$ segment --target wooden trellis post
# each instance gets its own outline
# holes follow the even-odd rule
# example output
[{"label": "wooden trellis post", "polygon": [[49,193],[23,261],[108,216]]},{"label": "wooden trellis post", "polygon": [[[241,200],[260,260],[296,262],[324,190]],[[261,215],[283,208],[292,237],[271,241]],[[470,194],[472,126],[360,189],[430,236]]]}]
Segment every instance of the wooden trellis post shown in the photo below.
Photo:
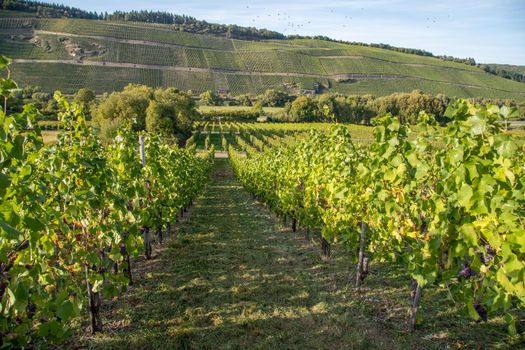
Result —
[{"label": "wooden trellis post", "polygon": [[[146,259],[151,259],[151,255],[152,251],[151,246],[151,239],[150,234],[149,227],[145,226],[143,232],[144,246]],[[146,164],[146,160],[144,144],[144,136],[140,134],[139,139],[139,149],[142,166],[145,167]]]}]

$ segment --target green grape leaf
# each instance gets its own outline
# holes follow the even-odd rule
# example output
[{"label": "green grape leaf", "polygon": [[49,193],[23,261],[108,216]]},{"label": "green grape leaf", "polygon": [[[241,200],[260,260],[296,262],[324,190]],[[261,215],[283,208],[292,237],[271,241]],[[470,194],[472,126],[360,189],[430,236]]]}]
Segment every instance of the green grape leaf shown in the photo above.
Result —
[{"label": "green grape leaf", "polygon": [[511,314],[507,313],[505,316],[505,320],[507,324],[507,329],[510,335],[512,336],[516,336],[517,334],[516,321],[515,317]]},{"label": "green grape leaf", "polygon": [[8,79],[0,78],[0,95],[5,96],[9,96],[11,92],[18,89],[18,87],[15,81],[11,79]]},{"label": "green grape leaf", "polygon": [[469,317],[474,320],[477,321],[481,318],[480,317],[478,313],[474,307],[474,304],[472,299],[470,299],[466,301],[467,309]]},{"label": "green grape leaf", "polygon": [[5,56],[1,55],[0,56],[0,68],[2,68],[6,67],[6,66],[11,64],[12,61],[13,60]]},{"label": "green grape leaf", "polygon": [[8,176],[2,173],[0,173],[0,196],[3,196],[6,192],[7,187],[11,184],[11,178]]},{"label": "green grape leaf", "polygon": [[450,163],[455,164],[462,161],[464,156],[464,152],[462,148],[456,148],[449,151],[449,155],[448,156]]},{"label": "green grape leaf", "polygon": [[74,308],[72,302],[68,300],[65,300],[57,309],[56,314],[64,321],[65,321],[69,320],[74,313]]},{"label": "green grape leaf", "polygon": [[500,134],[495,136],[495,143],[494,145],[498,154],[503,157],[505,158],[509,158],[513,156],[518,148],[518,145],[517,145],[515,140],[512,140],[510,136],[505,134]]},{"label": "green grape leaf", "polygon": [[512,293],[515,289],[515,288],[510,281],[503,270],[501,269],[499,269],[496,274],[496,278],[497,280],[500,284],[507,292]]},{"label": "green grape leaf", "polygon": [[468,119],[468,122],[471,126],[471,134],[474,135],[479,135],[483,134],[486,130],[487,128],[487,124],[486,120],[478,115],[474,115]]},{"label": "green grape leaf", "polygon": [[41,337],[52,337],[57,334],[59,333],[61,327],[60,326],[59,322],[55,320],[45,322],[41,324],[40,325],[38,329],[38,335]]},{"label": "green grape leaf", "polygon": [[0,221],[0,231],[1,235],[8,239],[12,240],[21,239],[23,234],[6,223],[1,220]]},{"label": "green grape leaf", "polygon": [[459,205],[467,209],[468,210],[472,206],[471,199],[473,195],[473,192],[472,187],[465,183],[463,183],[460,189],[457,194],[457,200]]},{"label": "green grape leaf", "polygon": [[466,242],[472,246],[476,246],[477,244],[477,237],[475,228],[472,224],[468,223],[467,224],[463,224],[460,229],[460,232],[462,237]]},{"label": "green grape leaf", "polygon": [[29,216],[25,216],[23,220],[24,224],[24,226],[31,230],[36,231],[40,231],[45,229],[45,225],[39,220],[32,217],[28,215]]},{"label": "green grape leaf", "polygon": [[490,175],[486,174],[483,174],[479,182],[478,187],[477,189],[480,195],[485,195],[492,192],[497,183],[496,182]]}]

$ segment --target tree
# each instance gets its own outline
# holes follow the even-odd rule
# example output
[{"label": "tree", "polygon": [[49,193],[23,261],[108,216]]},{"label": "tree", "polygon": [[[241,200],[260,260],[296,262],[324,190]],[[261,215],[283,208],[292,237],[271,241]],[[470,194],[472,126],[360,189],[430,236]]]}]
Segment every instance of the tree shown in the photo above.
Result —
[{"label": "tree", "polygon": [[308,122],[315,121],[320,119],[320,115],[318,107],[316,102],[307,96],[300,96],[294,101],[293,101],[290,107],[289,115],[292,120],[299,122]]},{"label": "tree", "polygon": [[113,131],[126,124],[130,125],[134,131],[145,130],[145,126],[146,110],[149,106],[149,102],[152,98],[152,89],[142,85],[138,85],[130,84],[124,88],[123,92],[115,92],[110,94],[107,98],[103,100],[93,112],[93,119],[95,123],[101,130],[104,137],[109,139],[112,135]]},{"label": "tree", "polygon": [[95,94],[92,90],[85,88],[80,88],[74,96],[74,102],[83,106],[88,106],[89,104],[90,103],[96,99],[96,95]]},{"label": "tree", "polygon": [[172,88],[166,89],[157,89],[154,93],[154,104],[148,107],[146,122],[146,129],[149,131],[158,131],[175,135],[181,140],[187,138],[191,133],[193,120],[197,114],[195,101],[192,99],[191,94],[182,92]]},{"label": "tree", "polygon": [[334,95],[328,94],[323,94],[317,97],[317,102],[320,115],[324,116],[325,119],[330,121],[335,118],[340,119],[341,115],[337,107],[337,103]]},{"label": "tree", "polygon": [[244,94],[237,96],[237,98],[236,98],[240,106],[252,106],[253,102],[252,103],[253,97],[253,95],[251,94]]},{"label": "tree", "polygon": [[74,102],[82,106],[85,112],[86,111],[90,116],[91,113],[91,109],[95,106],[93,105],[96,99],[96,95],[95,94],[92,90],[85,88],[80,88],[74,96]]},{"label": "tree", "polygon": [[167,105],[156,101],[155,100],[151,100],[148,107],[146,111],[146,130],[150,132],[154,132],[164,134],[169,134],[173,133],[174,129],[173,113]]},{"label": "tree", "polygon": [[449,100],[442,95],[434,96],[426,94],[419,90],[415,90],[410,93],[397,93],[390,95],[377,98],[372,103],[374,109],[379,117],[380,116],[390,113],[398,118],[399,121],[404,124],[415,124],[421,111],[437,116],[438,121],[443,115],[448,104]]},{"label": "tree", "polygon": [[32,95],[32,99],[36,107],[40,110],[44,109],[47,105],[49,101],[53,99],[52,95],[50,93],[38,92],[34,92]]},{"label": "tree", "polygon": [[266,92],[258,96],[258,101],[261,102],[262,106],[269,107],[283,107],[286,102],[290,100],[290,96],[285,92],[272,89],[264,91]]},{"label": "tree", "polygon": [[223,101],[221,97],[215,93],[209,90],[200,94],[200,101],[202,105],[211,106],[217,106],[221,105]]},{"label": "tree", "polygon": [[141,85],[129,85],[121,92],[115,92],[104,98],[94,112],[94,123],[101,129],[102,135],[106,138],[110,138],[115,130],[124,125],[130,125],[133,130],[145,130],[169,135],[173,135],[182,140],[191,134],[192,123],[197,113],[195,102],[192,98],[190,93],[181,92],[173,88],[152,90],[151,88]]}]

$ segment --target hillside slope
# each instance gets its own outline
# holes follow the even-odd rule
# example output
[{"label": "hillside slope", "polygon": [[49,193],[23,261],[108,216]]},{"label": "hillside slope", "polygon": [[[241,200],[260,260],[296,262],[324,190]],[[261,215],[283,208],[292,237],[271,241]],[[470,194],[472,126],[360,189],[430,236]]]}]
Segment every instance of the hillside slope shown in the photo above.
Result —
[{"label": "hillside slope", "polygon": [[13,75],[20,83],[40,86],[45,90],[60,89],[65,92],[73,92],[82,87],[88,87],[100,93],[120,89],[128,83],[140,83],[152,86],[172,86],[186,90],[190,89],[197,93],[206,90],[227,90],[233,95],[250,92],[259,93],[269,88],[286,89],[295,92],[306,89],[314,89],[315,84],[320,84],[320,90],[337,92],[381,95],[418,89],[427,93],[461,97],[509,98],[525,102],[525,84],[490,75],[473,66],[376,48],[309,39],[262,41],[239,40],[175,31],[167,25],[75,19],[43,19],[27,17],[0,17],[0,53],[14,58]]}]

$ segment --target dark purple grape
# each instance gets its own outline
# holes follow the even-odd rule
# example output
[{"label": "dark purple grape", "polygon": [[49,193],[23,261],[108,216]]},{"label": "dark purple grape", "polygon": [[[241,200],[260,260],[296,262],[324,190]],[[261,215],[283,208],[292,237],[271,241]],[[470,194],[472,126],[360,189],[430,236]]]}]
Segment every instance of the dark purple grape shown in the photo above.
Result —
[{"label": "dark purple grape", "polygon": [[474,304],[474,308],[482,320],[486,322],[488,319],[488,315],[487,311],[484,306],[483,306],[477,302],[475,303]]},{"label": "dark purple grape", "polygon": [[463,269],[458,273],[458,277],[461,277],[465,279],[468,279],[475,275],[475,274],[467,263],[464,263],[463,265]]},{"label": "dark purple grape", "polygon": [[484,246],[486,253],[486,258],[487,260],[491,260],[496,254],[496,250],[489,244],[487,244]]},{"label": "dark purple grape", "polygon": [[27,310],[28,318],[32,320],[36,313],[36,307],[33,303],[29,303],[27,307],[28,312]]},{"label": "dark purple grape", "polygon": [[425,216],[421,213],[420,212],[419,217],[421,221],[420,232],[423,233],[428,233],[428,225],[431,220]]},{"label": "dark purple grape", "polygon": [[496,253],[496,250],[489,244],[485,244],[484,249],[485,249],[485,253],[481,252],[480,257],[481,262],[486,265],[492,260],[493,260]]}]

